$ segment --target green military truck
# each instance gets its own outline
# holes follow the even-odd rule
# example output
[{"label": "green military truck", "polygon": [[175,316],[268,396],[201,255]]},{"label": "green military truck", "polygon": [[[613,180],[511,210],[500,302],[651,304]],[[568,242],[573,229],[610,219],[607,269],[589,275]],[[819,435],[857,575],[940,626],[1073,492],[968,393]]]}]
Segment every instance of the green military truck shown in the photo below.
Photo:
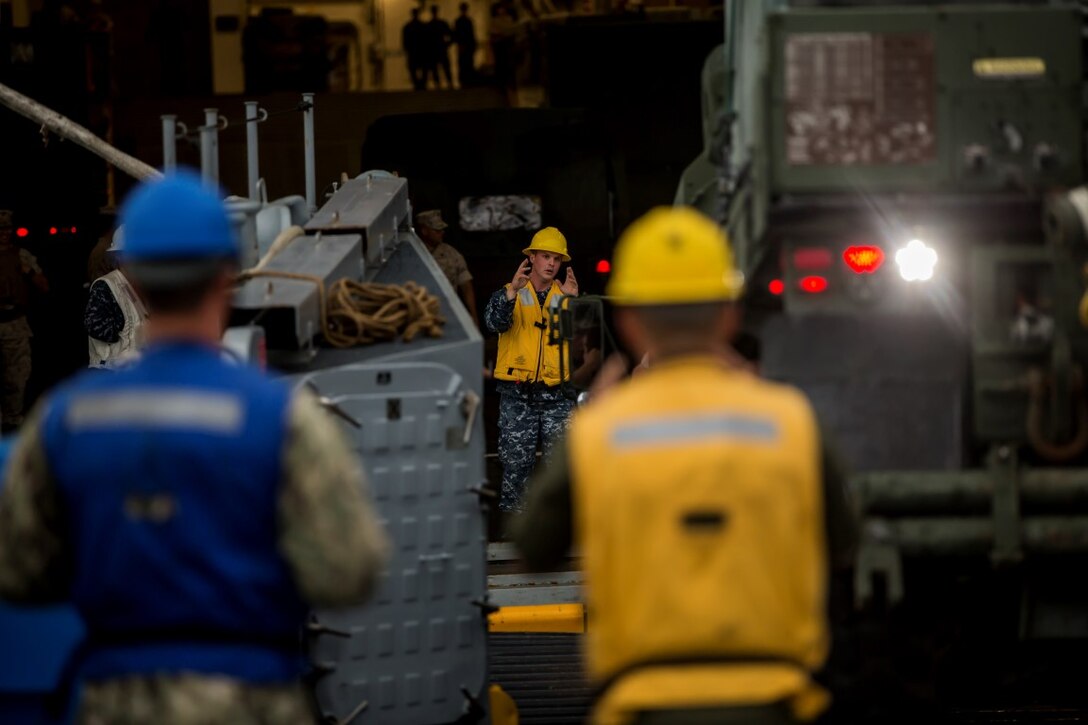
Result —
[{"label": "green military truck", "polygon": [[1088,558],[1088,414],[1084,385],[1088,346],[1083,309],[1088,191],[1084,186],[1083,18],[1079,3],[930,4],[834,3],[761,1],[726,3],[726,42],[709,57],[703,73],[704,152],[683,172],[675,200],[716,216],[727,230],[748,280],[747,324],[764,338],[763,373],[805,389],[847,463],[865,527],[851,586],[854,603],[881,618],[837,648],[841,656],[859,655],[870,672],[883,660],[895,677],[919,684],[916,694],[966,708],[971,702],[1070,702],[1077,692],[1061,687],[1081,678],[1088,625],[1088,590],[1081,575]]}]

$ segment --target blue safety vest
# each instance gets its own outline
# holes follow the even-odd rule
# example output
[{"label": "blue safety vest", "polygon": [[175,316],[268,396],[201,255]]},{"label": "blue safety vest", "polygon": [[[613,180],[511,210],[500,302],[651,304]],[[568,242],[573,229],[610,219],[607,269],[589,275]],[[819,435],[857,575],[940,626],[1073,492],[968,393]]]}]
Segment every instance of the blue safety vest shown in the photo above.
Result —
[{"label": "blue safety vest", "polygon": [[116,373],[93,372],[79,377],[54,395],[42,426],[50,470],[61,494],[73,570],[72,600],[84,619],[90,636],[79,669],[85,679],[183,671],[224,675],[255,683],[287,682],[302,673],[300,631],[307,611],[277,546],[277,511],[290,389],[250,368],[224,361],[217,350],[195,344],[173,343],[150,346],[141,361]]}]

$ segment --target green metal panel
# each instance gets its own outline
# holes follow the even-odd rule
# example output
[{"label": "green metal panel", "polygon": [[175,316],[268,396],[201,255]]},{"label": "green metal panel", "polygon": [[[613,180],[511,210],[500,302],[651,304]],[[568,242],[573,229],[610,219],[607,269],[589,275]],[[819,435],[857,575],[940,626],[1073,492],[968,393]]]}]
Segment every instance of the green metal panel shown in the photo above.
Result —
[{"label": "green metal panel", "polygon": [[[978,191],[1012,187],[1031,188],[1044,183],[1074,184],[1081,179],[1081,18],[1074,7],[947,6],[910,8],[794,9],[771,15],[770,138],[773,185],[776,191]],[[1045,62],[1045,76],[1013,79],[975,76],[974,61],[989,58],[1034,58]],[[828,155],[810,154],[811,162],[797,148],[817,148],[820,144],[858,149],[853,158],[844,150],[827,163]],[[1039,169],[1035,157],[1048,148],[1050,168]],[[970,155],[981,156],[978,169],[967,162]],[[866,115],[876,132],[865,131]],[[888,145],[902,153],[878,151]]]},{"label": "green metal panel", "polygon": [[1017,293],[1026,284],[1037,291],[1039,307],[1069,339],[1074,360],[1088,360],[1088,331],[1077,325],[1062,324],[1060,308],[1075,305],[1075,300],[1062,300],[1058,293],[1056,274],[1077,276],[1084,253],[1077,253],[1075,262],[1056,267],[1052,248],[1047,246],[997,245],[973,247],[971,256],[972,346],[974,390],[973,419],[976,440],[988,442],[1020,442],[1026,439],[1026,421],[1028,402],[1028,371],[1034,367],[1049,374],[1053,352],[1053,340],[1015,340],[1012,331]]}]

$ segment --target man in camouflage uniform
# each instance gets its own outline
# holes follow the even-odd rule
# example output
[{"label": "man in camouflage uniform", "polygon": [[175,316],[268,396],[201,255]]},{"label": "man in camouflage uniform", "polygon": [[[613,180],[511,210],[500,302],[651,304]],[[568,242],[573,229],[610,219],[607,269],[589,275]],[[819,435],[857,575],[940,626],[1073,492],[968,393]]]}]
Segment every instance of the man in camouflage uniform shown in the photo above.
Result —
[{"label": "man in camouflage uniform", "polygon": [[[485,310],[485,323],[490,331],[499,334],[498,357],[494,372],[500,400],[499,427],[499,455],[503,468],[500,510],[510,512],[520,511],[527,479],[534,468],[538,443],[542,443],[545,458],[565,428],[574,403],[562,392],[558,347],[547,344],[547,311],[560,295],[578,295],[578,284],[569,266],[562,286],[556,280],[561,264],[570,261],[565,237],[553,226],[536,232],[529,247],[522,252],[530,257],[522,261],[511,282],[491,295]],[[564,372],[569,379],[569,364]]]},{"label": "man in camouflage uniform", "polygon": [[418,213],[415,224],[420,237],[440,268],[462,300],[477,327],[479,323],[474,289],[472,283],[473,278],[462,254],[444,241],[445,231],[448,227],[442,218],[440,210],[430,210]]},{"label": "man in camouflage uniform", "polygon": [[30,296],[30,282],[43,292],[48,291],[48,284],[36,259],[30,252],[15,245],[13,240],[12,213],[8,210],[0,210],[0,366],[3,388],[0,397],[0,412],[3,430],[11,431],[23,423],[24,394],[31,371],[31,330],[26,317]]},{"label": "man in camouflage uniform", "polygon": [[88,626],[88,642],[71,668],[83,684],[78,716],[81,723],[313,723],[313,709],[299,679],[305,667],[299,639],[309,607],[355,605],[369,596],[386,555],[387,541],[368,500],[363,471],[339,427],[312,395],[224,357],[219,346],[238,261],[238,247],[222,202],[193,175],[179,173],[140,187],[126,205],[126,269],[157,312],[147,323],[148,344],[140,361],[110,374],[87,372],[61,387],[32,411],[12,454],[0,500],[0,596],[23,603],[71,600]]}]

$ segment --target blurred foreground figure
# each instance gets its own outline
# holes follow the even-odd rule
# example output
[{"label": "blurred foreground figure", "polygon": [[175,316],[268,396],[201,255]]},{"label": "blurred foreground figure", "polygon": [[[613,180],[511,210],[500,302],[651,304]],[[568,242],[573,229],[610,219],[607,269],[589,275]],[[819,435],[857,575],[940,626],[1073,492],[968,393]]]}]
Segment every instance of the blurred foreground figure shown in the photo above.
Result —
[{"label": "blurred foreground figure", "polygon": [[78,720],[83,723],[298,723],[315,719],[299,677],[304,671],[301,631],[309,606],[356,604],[368,595],[385,555],[386,540],[364,495],[363,474],[337,427],[313,398],[225,357],[219,346],[237,264],[237,245],[222,203],[192,175],[181,174],[141,186],[123,208],[125,271],[155,313],[147,322],[148,343],[140,360],[109,375],[87,371],[33,410],[14,450],[0,501],[0,595],[20,603],[70,599],[85,620],[89,640],[70,667],[72,681],[82,681]]},{"label": "blurred foreground figure", "polygon": [[554,567],[573,541],[581,548],[588,612],[586,651],[588,673],[601,694],[593,715],[595,723],[789,723],[812,719],[827,707],[828,696],[810,677],[825,662],[829,647],[827,607],[829,556],[847,551],[853,534],[841,480],[824,454],[819,430],[807,400],[795,389],[762,381],[733,364],[723,348],[738,326],[735,302],[743,289],[725,236],[713,222],[689,208],[657,209],[635,222],[618,242],[608,294],[615,300],[617,329],[630,349],[647,351],[655,362],[648,371],[605,392],[574,414],[566,443],[530,488],[526,512],[514,525],[514,539],[532,568]]}]

